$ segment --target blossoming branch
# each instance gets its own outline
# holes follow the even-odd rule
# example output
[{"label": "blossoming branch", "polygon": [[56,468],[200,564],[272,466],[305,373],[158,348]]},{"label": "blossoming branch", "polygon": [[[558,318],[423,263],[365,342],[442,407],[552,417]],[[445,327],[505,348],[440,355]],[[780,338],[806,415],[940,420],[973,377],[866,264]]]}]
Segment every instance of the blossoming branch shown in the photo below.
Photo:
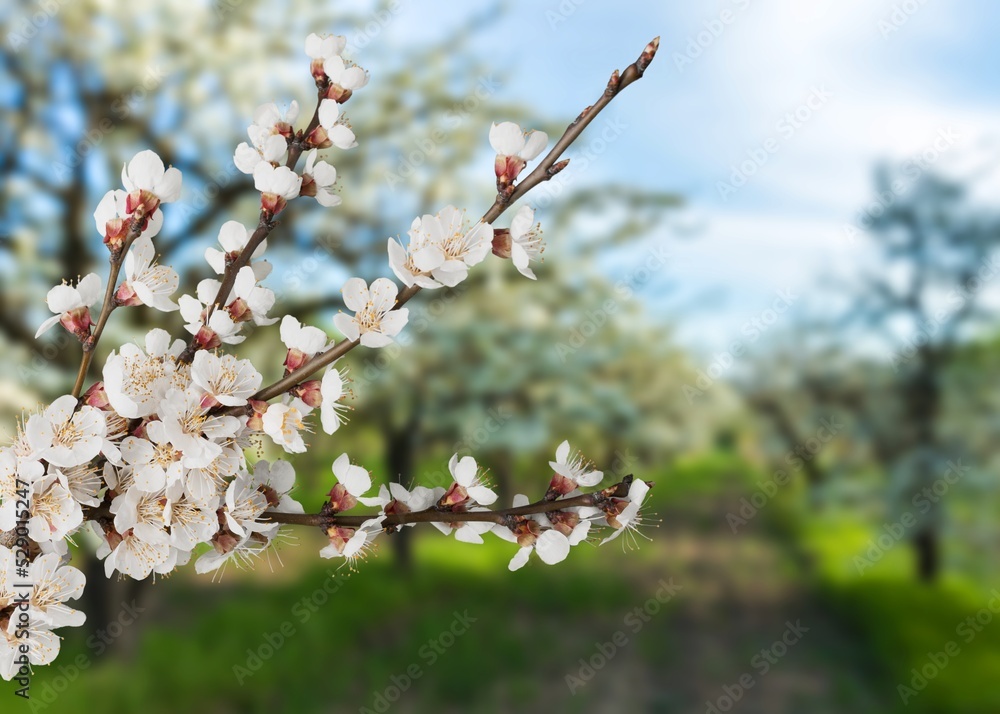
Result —
[{"label": "blossoming branch", "polygon": [[[587,106],[527,175],[521,175],[548,148],[549,136],[503,121],[489,129],[498,196],[477,222],[452,205],[412,220],[405,241],[388,238],[388,265],[404,289],[385,276],[368,283],[354,276],[341,287],[346,310],[332,317],[341,340],[288,314],[273,329],[284,346],[283,377],[267,386],[255,364],[231,352],[244,338],[245,325],[273,326],[274,293],[264,285],[272,266],[263,258],[280,214],[291,201],[309,196],[330,209],[340,205],[337,169],[320,152],[352,150],[358,139],[342,113],[345,104],[369,82],[369,73],[343,57],[345,37],[311,35],[305,45],[317,91],[317,105],[305,128],[296,129],[300,106],[261,105],[233,157],[237,169],[252,176],[261,203],[256,227],[230,220],[219,227],[218,246],[205,249],[205,260],[216,277],[201,280],[193,294],[175,296],[180,280],[173,268],[157,264],[155,240],[163,224],[164,206],[181,198],[182,176],[151,151],[141,151],[121,169],[122,188],[108,191],[94,210],[95,225],[109,252],[107,284],[95,272],[51,289],[46,302],[53,315],[42,323],[36,337],[59,326],[81,342],[82,358],[73,391],[19,422],[13,443],[0,451],[0,676],[8,680],[56,658],[60,641],[54,629],[82,625],[86,616],[65,603],[80,597],[85,585],[83,573],[68,565],[70,539],[84,526],[97,533],[106,574],[142,579],[172,571],[193,559],[197,573],[219,572],[229,564],[248,565],[273,545],[283,524],[319,527],[329,540],[319,556],[355,563],[380,535],[425,522],[465,543],[482,543],[488,533],[517,545],[509,569],[521,568],[533,554],[545,564],[565,560],[572,547],[593,537],[605,543],[637,528],[650,484],[631,476],[600,489],[603,474],[564,441],[557,449],[546,491],[536,502],[518,494],[510,508],[489,509],[498,499],[473,456],[450,458],[450,486],[406,488],[397,482],[375,486],[369,472],[343,452],[332,464],[332,485],[323,506],[311,514],[291,495],[296,483],[294,467],[286,460],[248,462],[245,451],[267,439],[291,454],[304,453],[313,422],[331,436],[345,424],[347,380],[335,363],[355,346],[376,350],[392,343],[408,322],[406,303],[420,291],[454,287],[492,253],[532,280],[543,246],[532,207],[520,205],[507,228],[493,228],[497,219],[539,184],[557,175],[569,162],[561,156],[599,112],[647,69],[658,48],[657,38],[622,72],[615,71],[595,104]],[[122,343],[100,367],[100,379],[90,382],[95,350],[114,311],[141,306],[164,312],[180,311],[188,336],[182,340],[157,327],[140,344]]]}]

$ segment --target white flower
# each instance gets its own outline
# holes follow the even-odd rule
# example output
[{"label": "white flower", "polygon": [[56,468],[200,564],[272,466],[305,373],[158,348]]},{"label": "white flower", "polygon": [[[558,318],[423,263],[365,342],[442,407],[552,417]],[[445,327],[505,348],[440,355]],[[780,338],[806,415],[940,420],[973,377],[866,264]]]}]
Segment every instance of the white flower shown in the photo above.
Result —
[{"label": "white flower", "polygon": [[530,161],[539,155],[544,149],[547,143],[547,133],[540,131],[523,131],[520,126],[513,122],[503,122],[499,124],[493,123],[490,130],[489,137],[491,146],[498,155],[505,156],[515,156],[525,161]]},{"label": "white flower", "polygon": [[603,472],[593,469],[592,464],[584,460],[583,456],[578,452],[571,453],[569,441],[563,441],[556,450],[556,460],[548,463],[555,473],[549,488],[561,496],[570,493],[580,486],[585,487],[594,487],[603,479]]},{"label": "white flower", "polygon": [[278,529],[279,524],[261,522],[257,520],[268,508],[268,500],[264,493],[258,487],[259,485],[249,473],[241,472],[232,482],[226,492],[224,514],[228,528],[238,536],[243,537],[252,532],[271,534]]},{"label": "white flower", "polygon": [[468,230],[463,212],[452,206],[446,206],[434,216],[426,215],[414,219],[408,232],[410,239],[408,249],[390,238],[388,245],[390,265],[397,276],[408,286],[415,283],[425,288],[434,288],[444,286],[453,287],[466,278],[470,267],[481,262],[490,251],[493,239],[493,228],[488,224],[480,222]]},{"label": "white flower", "polygon": [[609,514],[607,519],[609,524],[617,530],[602,541],[602,545],[617,538],[628,529],[636,532],[642,521],[640,510],[644,500],[649,491],[649,487],[646,482],[640,479],[634,479],[630,487],[627,498],[623,500],[626,504],[621,512],[614,515]]},{"label": "white flower", "polygon": [[111,510],[115,514],[114,525],[116,531],[123,534],[131,530],[146,543],[157,545],[168,544],[167,520],[169,511],[167,498],[163,491],[146,492],[136,488],[130,488],[112,502]]},{"label": "white flower", "polygon": [[[129,216],[127,209],[128,192],[120,190],[109,190],[100,201],[94,212],[94,219],[98,232],[105,237],[105,242],[110,242],[110,239],[117,238],[123,239],[128,228],[127,223]],[[161,230],[163,223],[163,211],[157,211],[149,219],[140,236],[150,238],[155,237]]]},{"label": "white flower", "polygon": [[185,494],[197,503],[214,512],[222,499],[231,477],[235,476],[241,468],[245,466],[241,451],[238,447],[223,445],[221,453],[205,466],[192,468],[187,471],[186,477]]},{"label": "white flower", "polygon": [[[270,325],[277,321],[277,318],[267,318],[267,312],[274,306],[275,298],[273,291],[258,285],[258,280],[252,267],[246,265],[238,271],[231,293],[222,300],[232,320],[236,323],[252,320],[258,325]],[[200,282],[197,288],[199,302],[207,305],[214,302],[222,283],[214,279],[207,279]],[[186,318],[183,311],[188,308],[182,304],[182,316]]]},{"label": "white flower", "polygon": [[117,302],[121,305],[132,305],[143,304],[164,312],[177,311],[178,305],[169,297],[178,289],[179,277],[172,268],[156,264],[152,240],[147,237],[139,237],[125,258],[124,267],[126,279],[119,287],[116,293]]},{"label": "white flower", "polygon": [[360,340],[362,345],[372,348],[382,347],[392,343],[392,337],[399,333],[408,320],[408,312],[407,308],[393,309],[398,292],[397,286],[390,279],[380,278],[373,281],[370,291],[364,279],[351,277],[345,284],[342,290],[346,307],[356,313],[353,317],[340,313],[334,316],[334,324],[351,341]]},{"label": "white flower", "polygon": [[274,215],[284,208],[286,202],[298,196],[301,188],[303,178],[290,169],[284,166],[274,167],[269,163],[262,161],[254,167],[253,172],[255,188],[262,193],[261,200],[262,207]]},{"label": "white flower", "polygon": [[121,416],[128,419],[143,418],[155,412],[166,392],[171,387],[177,368],[176,358],[185,347],[183,340],[171,340],[167,331],[157,328],[146,334],[145,351],[130,343],[123,344],[118,353],[112,352],[108,358],[103,369],[104,387],[110,406]]},{"label": "white flower", "polygon": [[295,484],[295,471],[291,464],[284,460],[277,460],[272,463],[263,460],[254,465],[253,475],[253,482],[265,496],[270,510],[283,513],[303,513],[304,509],[301,504],[288,495]]},{"label": "white flower", "polygon": [[170,529],[169,542],[172,547],[181,551],[190,551],[199,543],[209,541],[218,529],[218,517],[214,508],[210,510],[198,502],[183,497],[168,502],[165,512],[165,523]]},{"label": "white flower", "polygon": [[283,114],[275,103],[269,103],[258,106],[254,113],[253,123],[247,129],[253,146],[244,142],[239,144],[234,155],[234,162],[240,171],[251,175],[259,164],[279,163],[283,161],[288,147],[288,137],[292,132],[291,125],[297,118],[299,110],[298,102],[293,101]]},{"label": "white flower", "polygon": [[446,493],[443,487],[430,488],[422,486],[416,486],[412,490],[408,490],[397,482],[390,482],[389,487],[390,494],[396,502],[412,512],[425,510],[438,501]]},{"label": "white flower", "polygon": [[347,453],[342,453],[333,463],[331,468],[339,484],[343,486],[347,493],[355,498],[359,498],[371,488],[371,479],[368,471],[361,467],[350,463],[350,459]]},{"label": "white flower", "polygon": [[364,557],[370,545],[381,532],[380,519],[368,519],[358,528],[354,528],[335,526],[326,530],[330,543],[320,551],[320,556],[326,559],[342,557],[351,563]]},{"label": "white flower", "polygon": [[79,466],[54,470],[60,483],[68,489],[76,501],[83,505],[98,507],[101,503],[100,492],[104,485],[101,472],[95,466],[86,464]]},{"label": "white flower", "polygon": [[346,37],[338,35],[321,36],[315,33],[312,33],[306,37],[305,46],[305,52],[312,59],[324,60],[336,55],[340,55],[346,46]]},{"label": "white flower", "polygon": [[30,517],[28,521],[28,537],[37,542],[57,541],[64,538],[72,531],[83,523],[83,515],[81,507],[66,487],[59,482],[56,474],[49,474],[35,482],[32,488],[32,496],[30,502]]},{"label": "white flower", "polygon": [[325,433],[333,434],[345,420],[343,413],[349,408],[339,401],[344,395],[344,377],[337,369],[331,368],[323,377],[320,390],[322,399],[320,408],[321,424]]},{"label": "white flower", "polygon": [[[205,252],[205,259],[216,273],[220,275],[225,273],[227,257],[234,259],[242,253],[253,233],[238,221],[227,221],[220,228],[218,236],[219,244],[223,247],[221,251],[215,248],[207,248]],[[267,261],[250,262],[258,282],[266,278],[272,268]],[[267,247],[267,242],[265,238],[257,247],[251,255],[251,261],[260,257],[265,251]]]},{"label": "white flower", "polygon": [[43,623],[52,628],[83,625],[86,618],[84,613],[64,605],[67,600],[77,600],[83,592],[86,580],[81,571],[68,565],[62,565],[59,556],[55,554],[45,554],[36,558],[29,566],[29,575],[27,581],[34,585],[30,601],[32,616],[38,618]]},{"label": "white flower", "polygon": [[[105,538],[97,550],[97,556],[104,559],[105,572],[108,578],[116,571],[138,580],[145,579],[159,566],[167,562],[171,555],[171,548],[168,537],[154,542],[147,541],[133,528],[122,533],[112,532],[110,539],[101,534]],[[155,532],[155,528],[151,526],[150,530]]]},{"label": "white flower", "polygon": [[243,406],[259,388],[263,379],[261,374],[256,370],[250,360],[241,360],[229,354],[219,354],[202,350],[195,354],[191,368],[191,381],[206,393],[206,406]]},{"label": "white flower", "polygon": [[[122,170],[122,182],[129,194],[127,209],[130,214],[136,209],[136,202],[147,203],[148,213],[152,214],[158,204],[174,202],[180,197],[182,179],[181,172],[175,168],[165,169],[161,158],[154,151],[146,150],[137,154]],[[138,192],[152,195],[156,200],[156,205],[149,206],[147,196],[143,195],[141,199],[134,196]]]},{"label": "white flower", "polygon": [[241,429],[241,422],[237,417],[222,415],[210,415],[202,403],[202,394],[196,387],[184,390],[170,389],[163,398],[159,412],[166,437],[182,454],[182,464],[187,468],[202,468],[208,466],[222,453],[223,447],[220,442],[231,439]]},{"label": "white flower", "polygon": [[181,315],[185,322],[185,329],[197,338],[198,342],[202,349],[213,349],[221,344],[238,344],[246,340],[245,336],[239,334],[241,327],[240,323],[235,322],[227,310],[214,310],[209,318],[207,326],[204,322],[206,304],[194,297],[187,295],[181,295],[178,301]]},{"label": "white flower", "polygon": [[453,506],[462,505],[472,501],[482,505],[489,505],[496,501],[497,495],[489,488],[485,486],[478,466],[474,458],[469,455],[459,459],[456,452],[449,461],[449,470],[454,478],[454,482],[442,498],[441,503],[446,506]]},{"label": "white flower", "polygon": [[203,554],[195,563],[195,569],[197,573],[204,574],[222,569],[231,561],[235,561],[239,567],[249,564],[267,548],[270,542],[266,536],[258,533],[251,533],[241,538],[230,532],[223,530],[216,534],[211,541],[214,549]]},{"label": "white flower", "polygon": [[89,308],[100,300],[102,284],[100,279],[96,273],[90,273],[81,279],[76,287],[66,284],[55,286],[48,292],[46,300],[49,309],[56,314],[44,321],[35,334],[36,339],[60,321],[67,330],[81,339],[86,339],[89,335],[92,322]]},{"label": "white flower", "polygon": [[522,275],[534,280],[536,277],[529,265],[531,261],[539,259],[544,249],[537,225],[533,226],[534,210],[528,206],[522,206],[512,220],[509,231],[511,240],[510,255],[513,264]]},{"label": "white flower", "polygon": [[183,479],[184,471],[181,461],[182,454],[167,438],[165,425],[157,420],[145,424],[146,440],[132,436],[126,437],[122,443],[122,454],[125,462],[132,467],[135,489],[147,492],[157,492]]},{"label": "white flower", "polygon": [[287,452],[292,453],[302,453],[307,450],[301,432],[309,430],[303,420],[309,409],[301,400],[295,399],[289,404],[270,404],[262,418],[263,430],[273,441]]},{"label": "white flower", "polygon": [[560,562],[566,558],[570,549],[570,543],[568,538],[560,532],[551,529],[544,531],[537,537],[533,546],[523,547],[513,557],[508,566],[509,570],[514,571],[525,565],[532,550],[536,551],[542,561],[550,565]]},{"label": "white flower", "polygon": [[330,87],[326,97],[342,103],[348,99],[353,91],[366,85],[368,81],[368,75],[363,69],[355,65],[348,65],[340,55],[332,55],[323,61],[323,71],[329,79]]},{"label": "white flower", "polygon": [[337,102],[331,99],[323,99],[320,104],[318,117],[325,136],[316,136],[320,141],[315,142],[325,147],[324,138],[339,149],[348,150],[357,146],[356,137],[352,129],[340,120],[340,108]]},{"label": "white flower", "polygon": [[[562,561],[567,557],[571,546],[577,545],[585,540],[591,526],[590,520],[580,520],[573,515],[574,527],[564,527],[568,533],[557,529],[545,514],[528,515],[514,533],[505,526],[497,525],[493,529],[494,534],[508,541],[517,543],[522,546],[509,563],[508,568],[512,571],[518,570],[526,564],[532,550],[536,551],[539,557],[544,563],[552,565]],[[517,508],[528,505],[529,499],[521,493],[514,497],[513,506]]]},{"label": "white flower", "polygon": [[26,436],[36,458],[45,460],[56,467],[70,467],[82,465],[94,459],[102,450],[107,426],[104,416],[99,410],[86,405],[76,411],[77,399],[70,394],[57,399],[41,413],[30,416],[25,426]]},{"label": "white flower", "polygon": [[309,190],[314,193],[317,202],[326,207],[333,207],[339,205],[342,201],[341,197],[332,191],[337,179],[336,169],[330,164],[324,161],[316,162],[317,150],[313,149],[307,156],[303,173],[312,177],[313,183]]},{"label": "white flower", "polygon": [[318,328],[311,326],[304,325],[291,315],[287,315],[282,318],[280,329],[280,337],[287,349],[284,365],[288,371],[293,371],[299,368],[318,353],[324,350],[329,341],[327,334]]}]

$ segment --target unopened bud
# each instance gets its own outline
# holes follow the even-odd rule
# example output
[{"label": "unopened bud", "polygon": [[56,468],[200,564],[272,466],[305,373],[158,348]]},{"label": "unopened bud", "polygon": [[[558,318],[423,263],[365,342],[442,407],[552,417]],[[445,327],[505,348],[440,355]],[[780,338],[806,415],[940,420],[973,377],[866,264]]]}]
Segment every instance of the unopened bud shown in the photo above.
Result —
[{"label": "unopened bud", "polygon": [[109,410],[110,402],[102,380],[93,384],[83,395],[83,404],[89,406],[105,411]]},{"label": "unopened bud", "polygon": [[90,337],[90,331],[93,324],[93,321],[88,307],[80,307],[65,313],[60,318],[60,322],[66,330],[75,336],[82,342],[87,341]]},{"label": "unopened bud", "polygon": [[141,300],[132,287],[129,281],[125,280],[120,284],[115,294],[115,301],[118,306],[137,306],[143,304]]},{"label": "unopened bud", "polygon": [[320,380],[310,380],[299,385],[292,390],[292,394],[298,397],[309,406],[315,408],[319,407],[322,403],[321,386]]},{"label": "unopened bud", "polygon": [[511,239],[509,229],[502,228],[500,229],[495,229],[492,245],[492,251],[494,255],[503,259],[509,259],[511,256]]},{"label": "unopened bud", "polygon": [[330,509],[335,513],[347,510],[357,505],[357,499],[351,494],[347,490],[341,483],[337,483],[330,491],[328,495]]}]

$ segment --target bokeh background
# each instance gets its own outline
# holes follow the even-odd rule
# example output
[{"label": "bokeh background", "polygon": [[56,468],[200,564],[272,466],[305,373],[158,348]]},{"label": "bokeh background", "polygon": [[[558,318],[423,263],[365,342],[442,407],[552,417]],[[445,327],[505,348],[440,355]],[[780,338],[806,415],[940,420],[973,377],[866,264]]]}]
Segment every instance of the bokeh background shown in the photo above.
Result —
[{"label": "bokeh background", "polygon": [[[4,2],[0,80],[0,414],[8,437],[19,413],[70,389],[78,348],[57,331],[33,340],[52,283],[107,266],[91,212],[130,155],[150,147],[184,172],[184,197],[169,207],[157,248],[191,285],[208,273],[200,257],[226,219],[256,222],[257,195],[230,158],[257,103],[313,100],[303,39],[311,31],[347,34],[351,54],[373,77],[346,107],[362,146],[335,157],[344,204],[332,211],[293,201],[269,249],[280,310],[331,330],[344,277],[386,275],[385,237],[404,233],[412,217],[452,203],[478,215],[493,201],[489,122],[509,119],[557,134],[654,35],[662,35],[661,52],[645,78],[618,98],[570,151],[571,168],[530,196],[549,243],[537,284],[491,258],[458,291],[420,295],[400,348],[348,355],[357,398],[351,424],[296,461],[303,503],[319,506],[333,458],[346,449],[380,480],[441,484],[450,453],[474,453],[490,470],[504,498],[545,488],[548,455],[567,437],[612,475],[634,474],[657,483],[641,549],[579,547],[563,565],[507,572],[510,545],[464,546],[429,532],[390,542],[353,574],[315,556],[322,536],[304,531],[254,572],[228,571],[220,583],[185,570],[157,583],[107,582],[83,537],[77,563],[88,571],[87,627],[68,632],[57,665],[37,671],[32,711],[259,712],[991,712],[1000,709],[1000,596],[997,569],[998,295],[996,249],[1000,236],[996,6],[989,2],[731,0],[690,4],[584,0],[458,3],[241,0],[135,2]],[[143,334],[152,316],[135,309],[114,314],[101,350]],[[262,330],[245,347],[260,365],[274,355],[276,330]]]}]

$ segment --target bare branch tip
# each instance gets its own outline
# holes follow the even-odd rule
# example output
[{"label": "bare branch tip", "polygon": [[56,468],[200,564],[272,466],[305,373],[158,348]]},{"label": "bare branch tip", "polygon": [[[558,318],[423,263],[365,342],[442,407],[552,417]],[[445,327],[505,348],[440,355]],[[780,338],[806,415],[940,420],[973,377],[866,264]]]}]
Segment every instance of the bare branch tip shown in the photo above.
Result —
[{"label": "bare branch tip", "polygon": [[637,68],[641,74],[650,65],[654,58],[659,47],[660,41],[660,37],[658,36],[647,44],[636,63]]}]

